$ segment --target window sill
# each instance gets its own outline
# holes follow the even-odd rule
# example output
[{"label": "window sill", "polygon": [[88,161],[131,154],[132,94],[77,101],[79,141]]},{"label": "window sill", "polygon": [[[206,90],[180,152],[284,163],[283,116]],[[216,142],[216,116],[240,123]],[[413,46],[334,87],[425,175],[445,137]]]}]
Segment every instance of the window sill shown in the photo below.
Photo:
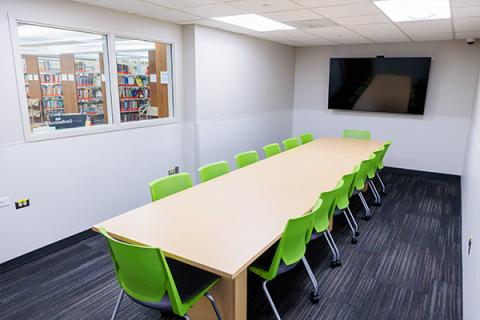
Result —
[{"label": "window sill", "polygon": [[181,121],[175,117],[170,118],[144,120],[114,124],[108,124],[89,127],[85,127],[66,129],[55,131],[37,132],[39,133],[26,132],[26,136],[25,138],[26,142],[33,142],[57,139],[67,138],[88,135],[105,133],[119,131],[142,128],[166,125],[179,123]]}]

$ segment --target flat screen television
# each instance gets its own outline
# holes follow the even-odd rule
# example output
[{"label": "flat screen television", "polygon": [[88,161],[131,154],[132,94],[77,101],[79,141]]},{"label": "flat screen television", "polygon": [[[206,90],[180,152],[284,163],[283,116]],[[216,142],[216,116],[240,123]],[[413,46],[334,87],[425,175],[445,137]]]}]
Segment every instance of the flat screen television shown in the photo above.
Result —
[{"label": "flat screen television", "polygon": [[409,58],[390,58],[379,57],[375,58],[330,58],[329,93],[328,109],[400,113],[411,114],[423,114],[427,90],[431,58],[427,57]]}]

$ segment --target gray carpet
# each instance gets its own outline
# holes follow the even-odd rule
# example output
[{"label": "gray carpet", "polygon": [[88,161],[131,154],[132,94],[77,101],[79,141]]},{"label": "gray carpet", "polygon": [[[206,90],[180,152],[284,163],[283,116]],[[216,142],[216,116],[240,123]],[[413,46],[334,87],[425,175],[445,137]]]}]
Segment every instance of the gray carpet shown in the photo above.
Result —
[{"label": "gray carpet", "polygon": [[[363,212],[359,200],[354,198],[351,205],[359,223],[361,233],[358,244],[351,244],[349,231],[342,216],[336,218],[333,235],[342,254],[342,266],[333,270],[329,266],[329,252],[323,237],[309,244],[307,256],[320,286],[320,303],[312,305],[308,297],[311,287],[305,270],[300,266],[272,281],[269,286],[274,301],[284,319],[410,319],[462,319],[460,178],[442,175],[420,175],[393,171],[384,173],[388,193],[381,207],[372,207],[373,218],[367,222],[362,219]],[[0,275],[0,319],[109,319],[119,290],[104,240],[97,235]],[[273,314],[262,292],[260,280],[253,275],[249,275],[248,288],[248,319],[273,319]],[[117,319],[176,319],[138,305],[126,298],[121,307]],[[374,202],[369,194],[368,203]]]}]

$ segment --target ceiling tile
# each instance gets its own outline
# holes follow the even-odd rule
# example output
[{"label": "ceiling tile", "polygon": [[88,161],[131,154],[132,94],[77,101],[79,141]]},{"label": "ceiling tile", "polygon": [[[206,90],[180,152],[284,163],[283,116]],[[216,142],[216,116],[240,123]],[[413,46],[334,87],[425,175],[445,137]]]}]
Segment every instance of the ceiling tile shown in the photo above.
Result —
[{"label": "ceiling tile", "polygon": [[302,9],[302,7],[289,0],[242,0],[238,1],[229,2],[227,4],[242,10],[246,13],[261,13],[279,11],[287,10]]},{"label": "ceiling tile", "polygon": [[310,46],[329,45],[338,45],[341,43],[331,41],[331,40],[320,38],[316,38],[318,39],[312,39],[307,41],[303,41],[304,45],[301,46]]},{"label": "ceiling tile", "polygon": [[92,4],[94,2],[100,1],[98,0],[72,0],[70,1],[81,3],[85,3]]},{"label": "ceiling tile", "polygon": [[166,21],[175,22],[185,21],[189,21],[193,20],[200,19],[200,17],[182,12],[172,9],[165,9],[163,10],[138,13],[137,14],[139,15],[149,17]]},{"label": "ceiling tile", "polygon": [[294,10],[282,11],[270,13],[265,13],[261,15],[280,22],[300,21],[309,20],[313,20],[323,18],[319,14],[307,9],[302,9],[298,10]]},{"label": "ceiling tile", "polygon": [[367,43],[371,42],[371,41],[359,35],[352,31],[340,26],[336,27],[316,28],[305,30],[311,33],[315,34],[323,38],[336,42],[348,44],[353,43]]},{"label": "ceiling tile", "polygon": [[409,35],[412,34],[435,33],[448,33],[452,32],[451,21],[450,19],[439,19],[437,20],[411,21],[412,22],[398,22],[397,24],[403,31]]},{"label": "ceiling tile", "polygon": [[475,31],[480,31],[480,17],[472,17],[468,18],[456,18],[453,20],[454,28],[456,32]]},{"label": "ceiling tile", "polygon": [[[452,10],[452,14],[454,18],[469,17],[480,17],[480,5],[477,6],[460,7],[454,8]],[[479,3],[480,4],[480,0]]]},{"label": "ceiling tile", "polygon": [[480,31],[475,31],[477,32],[455,32],[455,38],[458,39],[476,38],[480,38]]},{"label": "ceiling tile", "polygon": [[409,36],[415,41],[430,41],[449,40],[453,40],[453,33],[430,33],[426,34],[413,34]]},{"label": "ceiling tile", "polygon": [[332,20],[342,25],[348,26],[359,25],[374,24],[389,23],[390,21],[386,16],[382,14],[377,14],[379,15],[368,15],[360,16],[348,17],[336,18],[332,18]]},{"label": "ceiling tile", "polygon": [[369,1],[367,0],[295,0],[295,2],[299,4],[308,8],[312,8],[329,6],[333,6],[349,4],[356,3],[364,3]]},{"label": "ceiling tile", "polygon": [[158,5],[142,2],[138,0],[100,0],[90,4],[97,6],[108,8],[129,13],[135,13],[152,11],[156,11],[164,9],[164,8]]},{"label": "ceiling tile", "polygon": [[266,33],[286,39],[290,40],[303,42],[306,41],[319,39],[319,37],[313,34],[309,33],[299,30],[280,30],[276,31],[266,32]]},{"label": "ceiling tile", "polygon": [[215,0],[140,0],[142,1],[151,3],[170,8],[177,8],[175,9],[190,7],[203,5],[212,4],[216,2]]},{"label": "ceiling tile", "polygon": [[316,8],[312,9],[316,12],[326,17],[332,18],[349,17],[365,15],[381,14],[381,12],[376,6],[369,2],[359,3],[336,6]]},{"label": "ceiling tile", "polygon": [[182,11],[192,14],[208,18],[227,16],[244,14],[245,12],[237,8],[220,3],[214,4],[187,8],[183,8]]},{"label": "ceiling tile", "polygon": [[410,39],[397,27],[392,23],[382,24],[360,25],[348,27],[353,31],[367,38],[376,42],[393,42],[410,41]]}]

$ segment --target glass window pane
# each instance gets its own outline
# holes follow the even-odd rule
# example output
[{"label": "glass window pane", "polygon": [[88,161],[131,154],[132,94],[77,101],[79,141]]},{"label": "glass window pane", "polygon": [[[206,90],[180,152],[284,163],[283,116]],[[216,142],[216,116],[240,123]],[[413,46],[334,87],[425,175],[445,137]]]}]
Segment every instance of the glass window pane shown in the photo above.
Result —
[{"label": "glass window pane", "polygon": [[119,38],[115,39],[118,78],[119,102],[122,122],[136,121],[149,119],[166,118],[171,116],[172,104],[171,45],[157,42]]},{"label": "glass window pane", "polygon": [[51,131],[79,127],[99,125],[108,123],[108,115],[106,100],[108,87],[105,82],[106,53],[106,37],[103,35],[18,23],[18,35],[22,58],[28,110],[32,132],[43,131]]}]

